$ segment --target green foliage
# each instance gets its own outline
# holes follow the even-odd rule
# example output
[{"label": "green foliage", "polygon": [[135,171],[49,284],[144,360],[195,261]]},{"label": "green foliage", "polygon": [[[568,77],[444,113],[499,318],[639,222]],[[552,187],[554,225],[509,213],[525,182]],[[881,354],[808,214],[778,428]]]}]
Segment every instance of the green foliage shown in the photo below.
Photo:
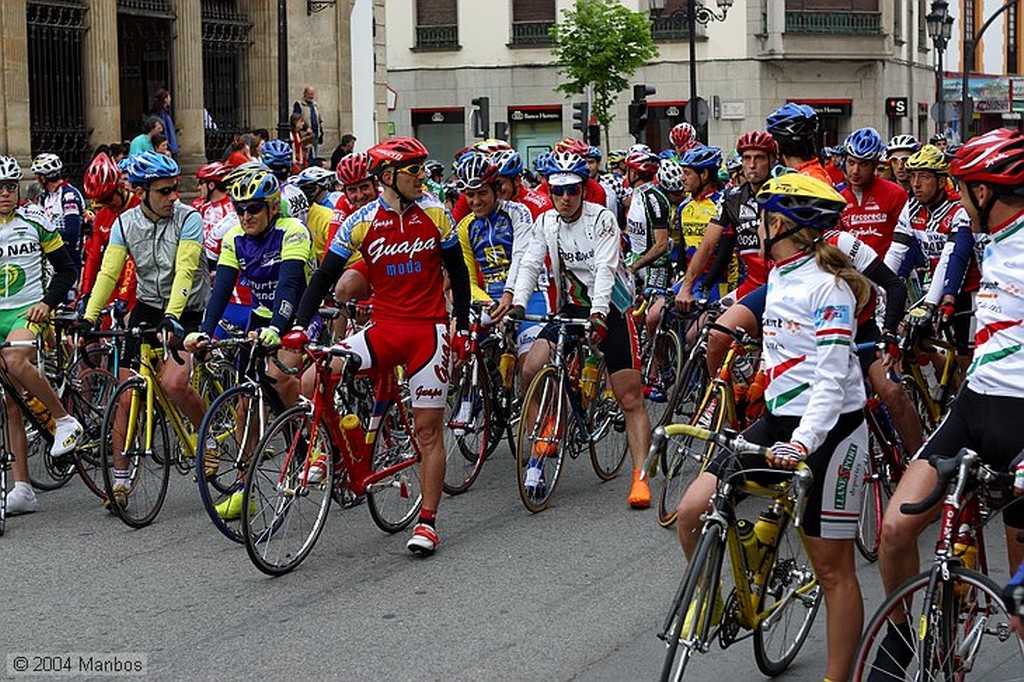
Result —
[{"label": "green foliage", "polygon": [[612,109],[620,93],[629,87],[629,79],[636,70],[659,53],[652,37],[650,20],[646,15],[628,9],[617,0],[576,0],[574,7],[564,12],[563,19],[552,27],[551,32],[555,45],[552,51],[564,80],[556,89],[569,95],[583,94],[590,85],[593,89],[592,113],[606,130],[614,118]]}]

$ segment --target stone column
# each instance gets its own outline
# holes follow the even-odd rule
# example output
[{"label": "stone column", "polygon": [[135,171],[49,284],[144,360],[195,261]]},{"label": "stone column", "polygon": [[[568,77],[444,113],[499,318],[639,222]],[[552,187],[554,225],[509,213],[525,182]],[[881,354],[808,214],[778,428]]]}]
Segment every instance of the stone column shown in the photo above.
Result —
[{"label": "stone column", "polygon": [[351,61],[352,57],[351,38],[351,9],[353,4],[352,0],[337,3],[335,13],[337,44],[336,58],[337,64],[337,110],[333,115],[332,125],[338,126],[337,139],[325,140],[325,145],[328,149],[327,157],[340,141],[341,136],[352,132],[353,119],[352,112],[352,82]]},{"label": "stone column", "polygon": [[277,0],[247,0],[247,11],[253,26],[250,37],[253,42],[248,51],[248,100],[250,108],[250,125],[254,128],[266,128],[274,136],[278,116],[277,71]]},{"label": "stone column", "polygon": [[89,146],[94,147],[121,139],[117,10],[116,0],[91,0],[86,15],[87,29],[84,36],[83,57],[85,112],[86,127],[89,133]]},{"label": "stone column", "polygon": [[388,138],[387,82],[388,82],[387,69],[386,18],[386,5],[385,0],[374,0],[374,23],[375,29],[374,42],[375,64],[375,119],[378,141]]},{"label": "stone column", "polygon": [[174,89],[172,93],[172,106],[178,134],[179,155],[178,160],[183,170],[183,176],[191,176],[205,161],[202,31],[201,0],[175,0],[175,38],[173,43]]},{"label": "stone column", "polygon": [[27,9],[25,0],[3,0],[0,4],[0,98],[0,154],[16,157],[26,171],[31,160],[31,146],[28,71],[27,28]]}]

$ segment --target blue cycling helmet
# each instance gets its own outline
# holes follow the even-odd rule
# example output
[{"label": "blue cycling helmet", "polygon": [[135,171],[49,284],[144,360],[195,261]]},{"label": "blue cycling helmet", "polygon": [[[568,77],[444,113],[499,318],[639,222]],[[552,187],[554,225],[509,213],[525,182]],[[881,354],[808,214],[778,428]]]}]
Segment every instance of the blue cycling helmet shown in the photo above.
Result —
[{"label": "blue cycling helmet", "polygon": [[132,158],[127,170],[129,183],[139,185],[148,184],[154,180],[166,178],[175,178],[180,176],[180,168],[175,160],[169,156],[153,151],[147,151]]},{"label": "blue cycling helmet", "polygon": [[866,127],[854,131],[847,137],[843,146],[843,151],[848,157],[863,161],[878,161],[887,148],[877,130],[871,127]]},{"label": "blue cycling helmet", "polygon": [[727,160],[725,166],[727,172],[731,174],[742,170],[742,158],[739,154],[735,154]]},{"label": "blue cycling helmet", "polygon": [[678,160],[680,157],[677,156],[674,150],[666,149],[658,153],[659,159],[664,160]]},{"label": "blue cycling helmet", "polygon": [[807,140],[812,139],[818,130],[819,122],[818,116],[810,106],[792,103],[786,103],[766,118],[766,129],[773,137],[794,140]]},{"label": "blue cycling helmet", "polygon": [[516,150],[502,150],[491,155],[491,160],[497,168],[499,176],[514,177],[521,175],[525,169],[521,155]]},{"label": "blue cycling helmet", "polygon": [[679,160],[679,164],[684,167],[688,167],[700,170],[713,170],[717,171],[722,165],[722,152],[720,148],[712,146],[698,145],[685,152]]},{"label": "blue cycling helmet", "polygon": [[291,168],[293,157],[291,146],[286,141],[278,139],[266,141],[262,149],[261,154],[262,161],[272,169]]},{"label": "blue cycling helmet", "polygon": [[582,177],[584,180],[589,178],[589,170],[585,159],[581,156],[573,152],[557,152],[552,155],[551,168],[551,173],[573,173]]},{"label": "blue cycling helmet", "polygon": [[553,172],[557,172],[558,170],[553,164],[553,152],[548,151],[540,154],[534,159],[534,169],[537,174],[545,178]]},{"label": "blue cycling helmet", "polygon": [[599,161],[604,157],[599,147],[591,145],[588,148],[585,158],[590,159],[596,159]]}]

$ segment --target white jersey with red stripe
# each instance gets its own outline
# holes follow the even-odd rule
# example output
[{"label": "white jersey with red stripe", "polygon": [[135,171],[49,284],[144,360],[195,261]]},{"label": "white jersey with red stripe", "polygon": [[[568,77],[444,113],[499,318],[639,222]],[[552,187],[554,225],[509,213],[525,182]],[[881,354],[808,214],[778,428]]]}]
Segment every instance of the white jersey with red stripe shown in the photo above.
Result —
[{"label": "white jersey with red stripe", "polygon": [[856,327],[856,298],[847,284],[819,268],[813,254],[800,253],[777,264],[769,274],[765,312],[762,319],[763,337],[763,362],[768,382],[765,394],[766,407],[774,415],[802,417],[792,437],[812,452],[820,447],[840,415],[863,408],[866,400],[863,378],[853,343]]},{"label": "white jersey with red stripe", "polygon": [[968,385],[971,391],[982,394],[1007,397],[1024,398],[1024,211],[1003,225],[992,229],[982,260],[980,289],[976,296],[977,331],[973,361],[968,370]]}]

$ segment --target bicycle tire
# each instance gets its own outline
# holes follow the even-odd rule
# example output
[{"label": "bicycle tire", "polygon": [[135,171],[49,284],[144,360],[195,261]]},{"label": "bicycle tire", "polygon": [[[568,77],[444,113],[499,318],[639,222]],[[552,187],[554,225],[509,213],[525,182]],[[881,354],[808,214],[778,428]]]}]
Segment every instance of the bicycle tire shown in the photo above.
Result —
[{"label": "bicycle tire", "polygon": [[916,411],[920,418],[922,426],[922,435],[925,440],[936,429],[937,423],[932,414],[931,409],[931,400],[925,395],[924,390],[911,376],[905,376],[901,382],[903,389],[907,394]]},{"label": "bicycle tire", "polygon": [[[532,379],[522,402],[520,425],[516,452],[517,466],[517,486],[521,500],[528,511],[538,513],[547,508],[559,481],[565,454],[565,437],[568,432],[566,421],[571,418],[569,404],[558,369],[552,366],[544,366]],[[546,451],[544,456],[534,457],[535,446],[549,417],[554,421],[549,433],[545,435],[542,448],[554,447],[554,452]],[[529,491],[525,478],[531,462],[536,463],[541,471],[540,482]],[[537,411],[532,423],[528,416],[530,404],[537,403]],[[555,417],[560,408],[562,416],[560,420]]]},{"label": "bicycle tire", "polygon": [[417,516],[422,504],[422,496],[420,478],[420,454],[416,443],[411,416],[402,401],[393,401],[386,409],[374,438],[371,459],[371,469],[375,472],[411,461],[409,465],[395,471],[390,477],[379,482],[367,489],[368,510],[374,523],[382,530],[391,534],[403,531]]},{"label": "bicycle tire", "polygon": [[[757,612],[764,615],[770,609],[784,609],[782,616],[769,625],[767,620],[761,622],[754,630],[753,644],[756,664],[762,673],[771,677],[777,676],[787,669],[801,649],[812,627],[822,600],[823,591],[815,576],[799,534],[786,522],[780,531],[776,546],[772,553],[773,569],[758,599]],[[780,627],[784,641],[790,642],[778,653],[773,652],[772,643]],[[783,603],[780,598],[790,594],[792,589],[796,592]],[[799,620],[795,623],[787,618],[794,613]],[[795,636],[789,636],[795,630]]]},{"label": "bicycle tire", "polygon": [[[449,495],[458,495],[468,491],[478,476],[492,440],[493,413],[489,380],[480,355],[476,354],[461,369],[459,378],[449,391],[446,403],[443,437],[446,457],[443,491]],[[449,425],[461,408],[461,402],[470,400],[472,417],[467,433],[460,434]],[[472,374],[475,370],[478,374],[479,385],[473,390],[472,383]]]},{"label": "bicycle tire", "polygon": [[600,480],[609,481],[615,478],[621,469],[629,452],[629,448],[624,415],[608,384],[608,376],[602,359],[598,366],[599,376],[594,397],[587,411],[588,427],[592,435],[588,446],[592,467]]},{"label": "bicycle tire", "polygon": [[[6,449],[6,437],[4,437],[3,450],[0,450],[0,537],[5,533],[7,514],[7,498],[8,472],[10,465]],[[6,429],[6,417],[0,417],[3,422],[2,428]]]},{"label": "bicycle tire", "polygon": [[[713,625],[704,614],[714,613],[714,602],[721,588],[719,582],[725,547],[724,540],[717,527],[705,527],[669,612],[662,637],[665,641],[667,648],[660,676],[661,682],[677,682],[683,678],[686,667],[694,652],[691,644],[696,636],[702,641],[709,641],[708,634]],[[691,611],[695,614],[701,614],[687,622],[687,616]],[[707,585],[715,585],[712,590]]]},{"label": "bicycle tire", "polygon": [[[154,414],[149,414],[146,409],[146,382],[140,376],[121,383],[114,392],[105,413],[100,437],[101,467],[108,506],[126,526],[140,528],[150,525],[159,513],[165,499],[170,475],[171,451],[166,421],[159,403],[154,405]],[[122,453],[130,462],[129,495],[126,506],[120,505],[112,495],[115,484],[113,446],[115,436],[123,442]],[[122,407],[120,403],[127,398],[126,416],[130,420],[133,409],[138,419],[133,428],[126,424],[126,431],[132,431],[135,438],[131,443],[126,442],[127,433],[117,434],[115,430],[117,416]],[[153,419],[153,432],[152,451],[145,451],[145,438],[146,422]]]},{"label": "bicycle tire", "polygon": [[83,424],[83,441],[76,447],[74,459],[75,469],[86,488],[103,501],[107,500],[100,464],[101,433],[105,410],[117,385],[117,379],[105,369],[87,367],[77,375],[72,387],[65,395],[65,408]]},{"label": "bicycle tire", "polygon": [[[677,333],[671,329],[658,331],[648,351],[652,357],[644,360],[641,365],[644,369],[644,401],[652,426],[663,425],[671,414],[670,400],[682,375],[685,362],[682,343]],[[653,364],[660,354],[663,358],[658,367],[659,376],[654,378],[650,377],[648,363]],[[654,402],[651,397],[656,389],[660,393],[662,402]]]},{"label": "bicycle tire", "polygon": [[855,543],[860,555],[871,563],[877,560],[879,551],[882,520],[890,493],[887,483],[890,474],[884,464],[880,470],[877,463],[886,461],[884,449],[889,445],[881,443],[874,427],[868,428],[869,442],[869,450],[865,472],[865,489],[862,498],[855,539]]},{"label": "bicycle tire", "polygon": [[[231,495],[239,491],[244,483],[246,464],[262,438],[259,426],[263,416],[257,413],[261,408],[257,388],[247,383],[232,387],[214,399],[204,416],[197,435],[196,479],[203,506],[216,529],[233,542],[242,543],[241,517],[223,518],[216,507],[227,504]],[[215,451],[207,451],[206,444],[212,437],[219,445]],[[211,477],[206,475],[207,467],[214,473]],[[242,457],[246,451],[250,457]]]},{"label": "bicycle tire", "polygon": [[35,489],[45,491],[53,491],[61,488],[69,482],[76,474],[72,460],[60,465],[55,464],[50,453],[53,441],[41,435],[34,424],[26,423],[27,454],[30,482]]},{"label": "bicycle tire", "polygon": [[[913,577],[898,588],[885,600],[868,622],[858,646],[851,679],[857,682],[867,679],[870,671],[877,670],[884,675],[884,670],[877,668],[880,645],[889,629],[890,618],[898,612],[907,613],[909,622],[917,626],[905,629],[904,645],[910,649],[909,662],[903,666],[904,678],[927,681],[951,679],[979,680],[998,679],[1018,679],[1024,667],[1024,641],[1010,633],[1008,627],[1010,616],[1006,611],[998,585],[984,574],[951,564],[949,581],[942,581],[937,567]],[[962,611],[957,614],[956,632],[966,625],[978,638],[971,647],[970,676],[961,669],[947,669],[935,676],[928,673],[935,661],[943,663],[943,653],[922,645],[922,631],[927,637],[937,629],[926,615],[925,604],[959,592],[955,599],[974,602],[975,607],[966,613]],[[921,652],[926,650],[929,663],[922,671]],[[985,619],[974,623],[979,611],[986,614]],[[991,642],[993,646],[982,651],[983,644]],[[969,601],[962,595],[970,595]]]},{"label": "bicycle tire", "polygon": [[[307,558],[323,530],[330,508],[333,486],[334,460],[327,442],[327,429],[322,425],[316,429],[316,442],[311,443],[312,436],[311,405],[299,405],[286,410],[271,423],[254,452],[251,465],[247,467],[241,509],[241,532],[249,559],[260,571],[271,576],[279,576],[294,570]],[[324,456],[325,474],[319,482],[306,484],[304,489],[300,487],[305,474],[307,454],[311,450]]]},{"label": "bicycle tire", "polygon": [[661,422],[656,425],[666,425],[672,423],[691,423],[690,420],[697,411],[709,385],[710,378],[706,362],[706,354],[702,348],[694,349],[686,360],[679,374],[679,379],[673,388],[673,392],[669,402],[670,407],[663,413]]}]

